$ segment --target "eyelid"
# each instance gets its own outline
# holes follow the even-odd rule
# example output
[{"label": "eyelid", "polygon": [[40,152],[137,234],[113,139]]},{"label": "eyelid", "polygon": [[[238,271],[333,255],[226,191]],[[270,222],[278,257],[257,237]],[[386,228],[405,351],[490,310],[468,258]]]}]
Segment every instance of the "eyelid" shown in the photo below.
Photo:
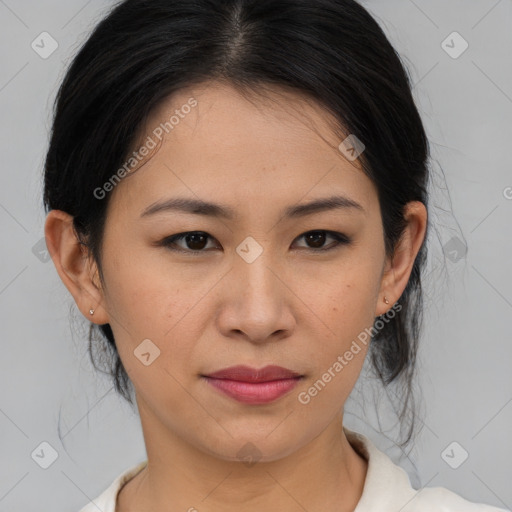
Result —
[{"label": "eyelid", "polygon": [[[313,253],[325,253],[342,247],[348,245],[352,242],[352,238],[341,232],[325,229],[314,229],[302,233],[294,239],[294,241],[314,233],[324,233],[328,236],[334,238],[337,243],[333,247],[321,248],[302,247],[300,248]],[[185,239],[187,235],[196,234],[204,235],[209,239],[217,241],[215,237],[204,231],[196,230],[198,231],[187,231],[168,236],[156,244],[165,247],[172,251],[194,255],[199,255],[208,252],[208,249],[195,250],[191,249],[184,249],[180,247],[176,247],[175,242]]]},{"label": "eyelid", "polygon": [[194,255],[200,255],[201,253],[205,253],[208,251],[205,249],[200,250],[184,249],[175,245],[175,242],[183,240],[188,235],[194,234],[198,234],[203,235],[210,239],[214,240],[218,242],[213,236],[206,232],[197,230],[198,231],[187,231],[168,236],[161,240],[157,245],[165,247],[172,251]]},{"label": "eyelid", "polygon": [[[332,237],[338,242],[338,246],[341,245],[347,245],[351,243],[352,239],[348,236],[341,232],[331,230],[321,229],[315,229],[303,233],[296,238],[295,240],[302,238],[307,235],[314,233],[324,233],[328,236]],[[328,251],[328,249],[318,249],[310,248],[306,247],[306,249],[310,249],[315,252],[320,252],[323,250]]]}]

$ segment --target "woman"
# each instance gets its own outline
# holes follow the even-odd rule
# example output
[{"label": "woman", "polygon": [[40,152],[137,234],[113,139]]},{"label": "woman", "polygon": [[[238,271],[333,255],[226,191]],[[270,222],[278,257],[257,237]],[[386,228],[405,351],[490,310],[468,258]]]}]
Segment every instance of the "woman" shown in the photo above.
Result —
[{"label": "woman", "polygon": [[428,219],[428,142],[400,59],[371,15],[353,0],[129,0],[122,2],[98,25],[74,60],[59,91],[45,169],[46,241],[57,271],[85,317],[97,326],[113,353],[113,375],[117,390],[130,401],[130,385],[134,387],[148,459],[123,473],[82,512],[279,510],[394,511],[478,511],[500,509],[471,502],[443,488],[413,490],[406,473],[364,436],[343,426],[343,410],[368,354],[384,385],[403,382],[405,411],[409,401],[421,316],[421,271],[425,262]]}]

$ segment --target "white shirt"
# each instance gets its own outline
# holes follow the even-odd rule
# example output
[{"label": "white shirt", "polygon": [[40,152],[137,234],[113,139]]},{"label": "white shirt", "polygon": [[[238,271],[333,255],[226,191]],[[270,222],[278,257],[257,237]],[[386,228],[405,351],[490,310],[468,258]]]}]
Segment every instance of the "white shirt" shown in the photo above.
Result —
[{"label": "white shirt", "polygon": [[[370,439],[359,433],[343,427],[348,440],[354,449],[368,461],[368,467],[362,495],[356,507],[354,512],[512,512],[508,510],[466,500],[459,495],[443,487],[423,488],[419,490],[413,489],[408,476],[404,469],[397,465],[383,452],[376,447]],[[116,502],[118,493],[123,486],[146,466],[146,460],[119,475],[113,482],[100,496],[80,510],[80,512],[116,512]]]}]

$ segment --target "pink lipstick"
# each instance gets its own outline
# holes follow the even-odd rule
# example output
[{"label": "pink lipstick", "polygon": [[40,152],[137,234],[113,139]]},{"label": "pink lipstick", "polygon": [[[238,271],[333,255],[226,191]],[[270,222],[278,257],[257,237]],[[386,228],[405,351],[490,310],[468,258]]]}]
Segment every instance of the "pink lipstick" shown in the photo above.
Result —
[{"label": "pink lipstick", "polygon": [[297,385],[299,381],[303,376],[298,373],[282,367],[270,365],[260,369],[256,369],[246,366],[241,365],[227,368],[207,375],[202,375],[207,381],[211,385],[228,396],[240,402],[253,405],[271,403],[287,393]]}]

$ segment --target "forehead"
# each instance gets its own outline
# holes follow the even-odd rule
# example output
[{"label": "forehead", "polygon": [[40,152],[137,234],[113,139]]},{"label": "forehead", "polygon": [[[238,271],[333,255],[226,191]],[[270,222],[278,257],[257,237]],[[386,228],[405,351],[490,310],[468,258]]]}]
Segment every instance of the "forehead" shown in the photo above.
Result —
[{"label": "forehead", "polygon": [[[174,141],[185,149],[187,143],[203,143],[205,152],[210,147],[229,148],[235,153],[246,154],[253,152],[263,157],[262,150],[284,150],[306,148],[317,151],[323,140],[324,152],[329,149],[339,156],[339,135],[334,133],[335,127],[340,128],[333,116],[310,98],[296,91],[269,86],[256,90],[246,89],[242,91],[229,84],[217,82],[209,82],[179,91],[167,99],[152,112],[142,133],[147,134],[152,127],[167,127],[163,137],[170,142]],[[169,132],[169,120],[173,126]]]},{"label": "forehead", "polygon": [[267,89],[263,97],[258,94],[242,94],[230,85],[218,83],[207,83],[181,90],[166,99],[153,111],[140,131],[135,150],[139,149],[151,139],[155,147],[127,180],[122,180],[113,192],[121,199],[137,205],[177,192],[192,197],[211,200],[213,196],[223,203],[240,203],[240,198],[264,208],[276,202],[297,202],[301,199],[342,193],[361,203],[371,203],[376,197],[373,185],[361,169],[358,161],[348,161],[338,149],[341,139],[336,130],[336,121],[326,110],[310,99],[294,91],[278,89]]}]

